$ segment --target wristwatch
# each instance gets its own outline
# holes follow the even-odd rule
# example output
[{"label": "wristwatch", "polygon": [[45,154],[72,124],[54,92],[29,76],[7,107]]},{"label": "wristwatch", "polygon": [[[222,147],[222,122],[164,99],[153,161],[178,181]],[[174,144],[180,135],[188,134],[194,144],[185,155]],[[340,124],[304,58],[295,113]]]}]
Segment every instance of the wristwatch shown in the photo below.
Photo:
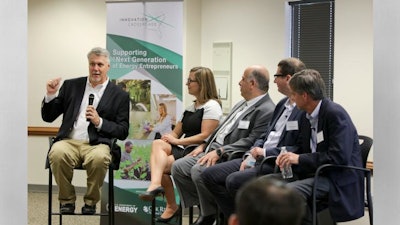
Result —
[{"label": "wristwatch", "polygon": [[219,148],[217,149],[216,150],[216,154],[220,157],[222,154],[222,152],[220,148]]}]

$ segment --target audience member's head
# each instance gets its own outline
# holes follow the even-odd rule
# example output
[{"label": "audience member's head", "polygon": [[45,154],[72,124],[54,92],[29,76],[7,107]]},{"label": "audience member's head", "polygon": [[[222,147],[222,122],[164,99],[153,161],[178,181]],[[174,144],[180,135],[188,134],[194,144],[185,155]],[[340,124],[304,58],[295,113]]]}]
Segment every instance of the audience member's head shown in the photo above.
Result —
[{"label": "audience member's head", "polygon": [[293,190],[286,187],[283,182],[272,178],[260,178],[251,181],[246,184],[239,190],[235,200],[236,213],[231,216],[229,220],[229,225],[300,225],[303,216],[305,211],[306,204],[303,198]]},{"label": "audience member's head", "polygon": [[325,91],[325,85],[323,80],[319,72],[313,69],[306,69],[294,74],[289,83],[290,87],[292,91],[298,94],[301,94],[306,93],[311,99],[315,101],[323,99],[325,95],[324,93]]}]

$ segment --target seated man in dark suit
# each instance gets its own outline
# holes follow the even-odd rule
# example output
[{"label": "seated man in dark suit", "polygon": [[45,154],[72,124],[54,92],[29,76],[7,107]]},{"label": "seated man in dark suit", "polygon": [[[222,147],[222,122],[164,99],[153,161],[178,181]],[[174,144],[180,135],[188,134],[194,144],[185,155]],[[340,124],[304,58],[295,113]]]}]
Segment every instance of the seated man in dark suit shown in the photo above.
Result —
[{"label": "seated man in dark suit", "polygon": [[[264,156],[277,156],[280,152],[280,147],[285,146],[288,150],[296,152],[300,150],[298,146],[301,139],[299,137],[300,131],[304,128],[309,130],[309,124],[300,124],[299,120],[304,116],[305,112],[298,109],[292,99],[290,99],[291,91],[289,85],[289,81],[293,74],[305,69],[305,64],[295,57],[281,60],[278,64],[274,82],[275,82],[279,91],[286,96],[276,106],[271,122],[266,130],[255,142],[247,152],[243,158],[236,159],[224,162],[204,170],[201,176],[208,189],[212,194],[226,220],[234,211],[234,198],[238,189],[245,183],[258,175],[259,167],[258,163]],[[263,166],[262,174],[272,173],[274,168],[267,166]],[[257,158],[258,162],[254,162]]]},{"label": "seated man in dark suit", "polygon": [[129,124],[129,94],[109,81],[107,74],[110,66],[109,52],[102,48],[93,48],[88,54],[89,76],[65,80],[57,95],[58,90],[61,84],[61,78],[50,80],[46,84],[47,92],[42,104],[41,112],[43,120],[47,122],[52,122],[63,113],[62,124],[56,137],[56,141],[52,146],[48,156],[51,169],[59,188],[60,214],[73,214],[75,210],[75,202],[76,198],[74,186],[71,184],[74,168],[81,165],[87,172],[87,189],[84,199],[85,204],[82,208],[82,214],[94,214],[96,210],[96,204],[100,199],[100,190],[112,157],[110,151],[111,139],[116,138],[122,140],[128,136]]},{"label": "seated man in dark suit", "polygon": [[[292,188],[297,191],[307,200],[311,199],[314,180],[313,175],[318,167],[324,164],[344,165],[362,167],[362,162],[357,131],[350,117],[343,107],[335,103],[324,97],[324,83],[318,71],[307,69],[295,74],[292,78],[289,83],[297,107],[307,112],[306,116],[310,123],[311,127],[311,132],[304,135],[304,142],[309,142],[309,149],[307,152],[300,154],[289,152],[278,156],[276,163],[281,168],[292,164],[294,174],[300,179],[293,182],[287,183],[288,187]],[[331,170],[318,180],[317,197],[327,196],[329,199],[329,209],[334,220],[338,222],[355,219],[364,215],[364,181],[362,173],[351,170]],[[311,224],[311,214],[309,209],[302,224]]]},{"label": "seated man in dark suit", "polygon": [[266,129],[268,124],[272,117],[275,106],[268,94],[269,82],[269,72],[264,66],[254,65],[245,69],[242,79],[239,83],[241,94],[244,99],[235,105],[225,120],[217,128],[208,139],[207,143],[202,144],[185,157],[175,161],[172,167],[172,174],[177,188],[180,194],[183,207],[188,207],[200,204],[201,215],[194,224],[198,225],[209,225],[213,224],[216,218],[216,204],[210,193],[204,185],[200,175],[205,168],[212,166],[217,163],[224,151],[239,150],[245,152]]},{"label": "seated man in dark suit", "polygon": [[272,178],[265,179],[255,179],[245,184],[239,191],[235,199],[235,204],[236,212],[230,216],[228,225],[300,225],[305,210],[306,204],[300,195],[291,189],[284,186],[283,182]]}]

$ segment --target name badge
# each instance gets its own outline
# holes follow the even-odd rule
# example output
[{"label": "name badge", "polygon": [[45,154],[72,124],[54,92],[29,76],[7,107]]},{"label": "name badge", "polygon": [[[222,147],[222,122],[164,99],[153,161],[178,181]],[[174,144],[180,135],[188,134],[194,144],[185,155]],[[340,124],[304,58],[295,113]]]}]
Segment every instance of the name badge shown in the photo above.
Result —
[{"label": "name badge", "polygon": [[321,131],[317,133],[317,144],[323,141],[324,141],[323,132],[324,131]]},{"label": "name badge", "polygon": [[298,121],[287,121],[286,125],[286,129],[287,131],[298,130]]},{"label": "name badge", "polygon": [[250,122],[248,121],[241,120],[240,122],[239,120],[238,129],[248,129],[250,124]]}]

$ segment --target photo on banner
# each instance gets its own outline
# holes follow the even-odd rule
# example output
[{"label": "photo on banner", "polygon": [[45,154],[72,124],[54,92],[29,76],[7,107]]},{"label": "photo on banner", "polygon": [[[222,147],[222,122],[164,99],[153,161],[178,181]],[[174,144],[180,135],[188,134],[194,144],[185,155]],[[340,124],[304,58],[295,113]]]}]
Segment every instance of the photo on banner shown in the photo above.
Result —
[{"label": "photo on banner", "polygon": [[[183,23],[183,1],[173,1],[171,2],[107,2],[107,48],[110,53],[110,70],[108,74],[111,81],[129,93],[130,99],[130,125],[128,138],[123,141],[118,141],[122,154],[120,168],[114,171],[115,215],[115,224],[150,224],[151,218],[151,203],[139,199],[138,195],[147,189],[151,175],[150,164],[151,143],[154,139],[159,138],[162,133],[172,129],[182,113],[182,81]],[[165,209],[165,202],[161,196],[156,202],[156,216],[160,216]],[[106,190],[103,190],[102,211],[107,209]],[[101,218],[101,224],[107,224],[107,218]],[[108,185],[102,185],[104,189]]]}]

